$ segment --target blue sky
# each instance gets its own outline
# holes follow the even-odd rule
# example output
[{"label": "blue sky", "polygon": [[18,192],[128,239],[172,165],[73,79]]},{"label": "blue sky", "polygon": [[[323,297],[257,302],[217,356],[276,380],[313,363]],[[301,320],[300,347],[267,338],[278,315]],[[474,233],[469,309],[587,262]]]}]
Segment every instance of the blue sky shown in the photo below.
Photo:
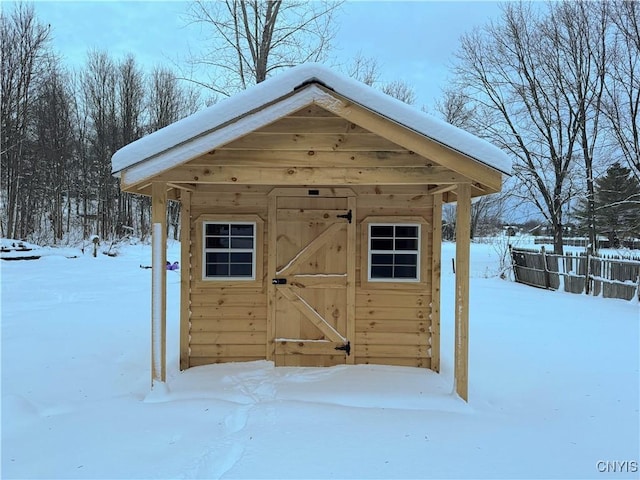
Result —
[{"label": "blue sky", "polygon": [[[333,59],[335,63],[347,63],[360,51],[364,56],[378,58],[382,81],[404,80],[414,88],[417,94],[417,107],[425,105],[431,109],[447,80],[447,66],[462,34],[499,16],[499,3],[478,1],[468,2],[397,2],[349,1],[343,5],[338,18],[338,34],[334,43]],[[87,50],[94,48],[108,51],[117,58],[131,52],[145,68],[183,58],[188,48],[197,49],[199,37],[193,28],[187,26],[183,17],[188,3],[181,1],[127,2],[117,1],[71,2],[66,1],[42,1],[35,4],[36,13],[40,21],[53,26],[53,46],[63,57],[67,65],[81,67],[85,62]]]}]

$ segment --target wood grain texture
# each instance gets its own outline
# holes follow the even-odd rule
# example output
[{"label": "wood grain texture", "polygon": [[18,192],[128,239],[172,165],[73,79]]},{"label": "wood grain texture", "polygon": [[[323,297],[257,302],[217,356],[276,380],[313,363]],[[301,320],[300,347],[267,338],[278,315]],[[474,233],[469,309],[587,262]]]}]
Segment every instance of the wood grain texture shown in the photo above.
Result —
[{"label": "wood grain texture", "polygon": [[180,278],[181,276],[180,293],[180,365],[180,371],[189,367],[189,354],[188,356],[189,340],[190,304],[189,300],[191,297],[191,277],[192,273],[191,256],[192,247],[191,236],[191,197],[192,195],[190,191],[183,191],[180,196],[181,214],[180,218],[181,226],[181,236],[180,241],[181,245]]},{"label": "wood grain texture", "polygon": [[456,230],[456,268],[455,291],[455,330],[454,375],[457,393],[463,400],[468,401],[468,354],[469,312],[469,284],[470,262],[470,236],[471,204],[470,189],[469,185],[459,185],[457,189]]},{"label": "wood grain texture", "polygon": [[151,356],[151,370],[152,382],[166,382],[166,306],[167,302],[166,295],[166,222],[167,186],[162,182],[152,182],[152,225],[160,225],[160,238],[156,240],[154,232],[152,255],[152,265],[161,265],[160,271],[154,271],[152,277],[152,326],[151,337],[152,341]]}]

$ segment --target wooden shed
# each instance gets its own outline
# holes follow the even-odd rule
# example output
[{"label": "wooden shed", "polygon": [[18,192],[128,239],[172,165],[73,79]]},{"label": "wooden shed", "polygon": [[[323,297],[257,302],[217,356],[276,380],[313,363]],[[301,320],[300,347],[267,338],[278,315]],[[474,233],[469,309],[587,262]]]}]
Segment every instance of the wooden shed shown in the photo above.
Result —
[{"label": "wooden shed", "polygon": [[511,163],[503,152],[484,141],[323,66],[313,64],[296,67],[124,147],[113,156],[112,165],[124,191],[153,197],[152,380],[165,381],[166,289],[165,285],[166,199],[181,201],[181,246],[180,369],[221,362],[272,360],[276,366],[330,366],[340,364],[382,364],[422,367],[440,371],[440,343],[441,210],[444,202],[457,202],[457,241],[455,327],[455,377],[457,393],[467,399],[470,210],[472,197],[498,192]]}]

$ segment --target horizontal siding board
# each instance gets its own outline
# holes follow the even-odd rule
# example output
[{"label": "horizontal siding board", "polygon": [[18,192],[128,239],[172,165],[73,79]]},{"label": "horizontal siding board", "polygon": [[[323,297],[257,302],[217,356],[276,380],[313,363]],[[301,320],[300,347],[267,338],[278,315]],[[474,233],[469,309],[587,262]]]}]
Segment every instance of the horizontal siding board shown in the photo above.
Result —
[{"label": "horizontal siding board", "polygon": [[416,295],[415,292],[410,295],[398,294],[386,294],[379,292],[361,292],[356,295],[356,304],[358,308],[393,307],[419,307],[424,308],[429,306],[431,299],[430,293],[423,295]]},{"label": "horizontal siding board", "polygon": [[424,321],[402,320],[367,320],[357,319],[356,324],[356,332],[359,333],[367,332],[386,333],[414,333],[418,334],[422,333],[426,333],[430,331],[430,319],[425,319]]},{"label": "horizontal siding board", "polygon": [[375,182],[388,185],[405,184],[421,185],[426,183],[439,184],[456,184],[465,182],[466,178],[459,174],[436,167],[417,166],[413,167],[350,167],[320,166],[316,167],[294,166],[224,166],[194,167],[183,165],[158,175],[158,181],[171,183],[241,185],[315,185],[319,186],[332,185],[351,185],[366,184]]},{"label": "horizontal siding board", "polygon": [[190,366],[193,367],[214,364],[228,363],[233,362],[248,362],[262,360],[264,359],[264,356],[227,356],[229,357],[222,356],[200,357],[193,357],[193,355],[190,359]]},{"label": "horizontal siding board", "polygon": [[256,308],[240,306],[191,306],[191,318],[194,319],[206,318],[235,319],[266,319],[266,310],[262,308]]},{"label": "horizontal siding board", "polygon": [[358,198],[358,206],[361,216],[363,212],[371,212],[376,210],[381,207],[406,208],[409,215],[415,215],[417,210],[426,215],[430,215],[429,211],[432,207],[432,196],[427,194],[420,194],[407,194],[409,195],[397,194],[366,195]]},{"label": "horizontal siding board", "polygon": [[205,207],[222,207],[226,208],[247,207],[253,207],[256,214],[260,211],[266,211],[264,203],[267,197],[265,193],[247,193],[218,192],[205,194],[199,193],[193,196],[192,202],[192,206],[197,209]]},{"label": "horizontal siding board", "polygon": [[266,319],[240,320],[242,319],[226,319],[205,318],[201,319],[191,319],[190,326],[190,333],[209,332],[266,332]]},{"label": "horizontal siding board", "polygon": [[344,134],[328,133],[311,133],[307,132],[298,134],[284,133],[269,133],[251,133],[237,140],[233,141],[218,149],[218,151],[231,150],[283,150],[306,151],[312,150],[331,151],[374,151],[378,150],[387,151],[406,151],[408,150],[380,136],[370,133],[350,133]]},{"label": "horizontal siding board", "polygon": [[217,345],[221,344],[238,345],[254,345],[258,344],[264,346],[266,342],[266,331],[254,332],[233,332],[191,332],[190,339],[190,345]]},{"label": "horizontal siding board", "polygon": [[363,321],[371,319],[390,320],[418,320],[420,321],[429,319],[429,307],[415,308],[380,307],[356,307],[356,317]]},{"label": "horizontal siding board", "polygon": [[367,331],[356,333],[356,345],[363,345],[428,345],[428,337],[426,332],[414,332],[410,333],[400,332],[378,332]]},{"label": "horizontal siding board", "polygon": [[265,357],[265,345],[239,345],[216,344],[212,345],[190,345],[190,357],[256,357],[264,359]]},{"label": "horizontal siding board", "polygon": [[387,357],[408,358],[418,358],[429,357],[431,348],[426,345],[419,346],[417,345],[378,345],[356,344],[355,349],[355,353],[356,357],[379,357],[383,358]]},{"label": "horizontal siding board", "polygon": [[326,117],[304,118],[288,116],[259,129],[255,132],[264,133],[298,133],[302,134],[310,132],[321,133],[369,133],[368,131],[359,126],[340,117]]},{"label": "horizontal siding board", "polygon": [[[203,206],[192,208],[192,213],[194,217],[196,217],[205,214],[210,214],[221,215],[228,214],[231,207],[219,206]],[[266,216],[266,209],[263,211],[252,206],[238,206],[233,208],[233,212],[238,215],[244,215],[257,214],[261,216]],[[196,232],[192,228],[192,232]]]},{"label": "horizontal siding board", "polygon": [[386,365],[411,367],[430,368],[431,366],[431,359],[426,357],[420,358],[389,357],[388,357],[356,357],[356,364],[363,364]]},{"label": "horizontal siding board", "polygon": [[330,342],[315,342],[277,341],[275,345],[275,352],[277,355],[282,354],[298,354],[321,355],[331,355],[336,356],[339,352],[335,348],[341,344]]},{"label": "horizontal siding board", "polygon": [[282,166],[305,166],[368,167],[390,166],[399,167],[428,166],[435,164],[421,156],[407,150],[395,151],[326,151],[311,149],[303,152],[291,150],[271,150],[258,152],[251,150],[228,150],[220,149],[199,157],[187,164],[192,167],[203,167],[216,165],[249,166],[277,165]]},{"label": "horizontal siding board", "polygon": [[236,294],[224,294],[214,293],[208,294],[206,288],[196,288],[197,293],[193,294],[191,303],[192,307],[248,307],[260,309],[265,309],[267,304],[265,290],[251,290],[244,292],[240,295]]}]

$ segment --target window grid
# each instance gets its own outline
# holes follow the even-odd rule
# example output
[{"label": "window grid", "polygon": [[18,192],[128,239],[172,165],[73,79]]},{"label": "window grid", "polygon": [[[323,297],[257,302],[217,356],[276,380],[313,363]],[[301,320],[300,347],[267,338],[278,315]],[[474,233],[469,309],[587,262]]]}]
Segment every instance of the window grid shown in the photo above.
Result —
[{"label": "window grid", "polygon": [[203,229],[203,244],[204,248],[203,269],[203,278],[210,280],[242,280],[246,281],[255,280],[256,222],[204,222]]},{"label": "window grid", "polygon": [[369,228],[369,259],[368,280],[374,282],[420,282],[420,236],[421,230],[419,224],[370,223]]}]

